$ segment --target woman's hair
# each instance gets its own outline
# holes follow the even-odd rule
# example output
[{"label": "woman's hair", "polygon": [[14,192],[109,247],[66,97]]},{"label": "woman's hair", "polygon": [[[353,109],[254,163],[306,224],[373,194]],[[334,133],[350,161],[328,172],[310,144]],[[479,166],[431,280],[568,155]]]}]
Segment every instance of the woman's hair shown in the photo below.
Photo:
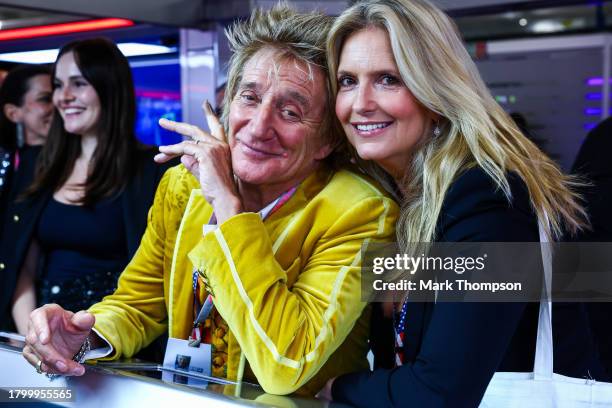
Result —
[{"label": "woman's hair", "polygon": [[[131,70],[127,60],[113,42],[102,38],[72,41],[60,49],[53,71],[53,79],[58,60],[64,55],[71,52],[82,75],[93,87],[99,98],[101,109],[97,131],[98,142],[90,164],[88,176],[84,186],[85,194],[80,204],[91,206],[103,199],[116,195],[125,187],[129,179],[137,170],[138,163],[133,156],[140,145],[135,136],[134,130],[136,105]],[[47,142],[42,150],[37,163],[35,179],[24,195],[32,196],[49,189],[56,190],[64,184],[70,175],[77,159],[81,153],[81,141],[79,135],[71,134],[65,130],[63,121],[57,109],[55,109]]]},{"label": "woman's hair", "polygon": [[330,145],[335,147],[335,154],[328,156],[328,162],[337,162],[342,151],[346,155],[347,143],[340,125],[334,113],[334,101],[331,90],[332,82],[327,71],[327,58],[325,49],[327,34],[334,18],[318,12],[299,13],[283,3],[278,3],[270,11],[257,10],[253,12],[248,20],[236,22],[225,31],[233,54],[230,60],[226,91],[224,96],[222,121],[227,130],[230,105],[237,93],[244,69],[250,58],[263,49],[278,50],[277,59],[290,58],[303,63],[311,70],[313,66],[320,68],[327,79],[326,84],[326,107],[321,127],[322,134]]},{"label": "woman's hair", "polygon": [[[341,14],[332,26],[328,39],[328,58],[332,79],[336,76],[343,42],[354,32],[370,27],[381,28],[388,33],[394,58],[404,83],[421,105],[439,116],[440,136],[434,136],[430,126],[413,153],[411,163],[407,165],[404,180],[399,187],[403,194],[402,210],[398,224],[397,236],[402,248],[407,248],[409,243],[434,241],[437,221],[447,191],[452,182],[467,168],[479,166],[492,178],[510,200],[511,192],[506,176],[507,172],[514,172],[520,176],[528,188],[533,208],[550,238],[559,238],[565,230],[574,233],[582,227],[586,216],[572,188],[579,184],[575,179],[563,174],[557,165],[524,136],[505,112],[493,99],[465,48],[454,24],[446,14],[425,0],[374,0],[357,3]],[[332,90],[337,93],[337,85],[334,81]]]},{"label": "woman's hair", "polygon": [[7,117],[4,112],[4,108],[6,104],[12,104],[19,107],[23,106],[25,94],[31,89],[31,79],[39,75],[51,75],[51,71],[49,67],[45,65],[22,65],[14,68],[7,74],[0,88],[0,147],[10,150],[17,148],[16,128],[16,124]]}]

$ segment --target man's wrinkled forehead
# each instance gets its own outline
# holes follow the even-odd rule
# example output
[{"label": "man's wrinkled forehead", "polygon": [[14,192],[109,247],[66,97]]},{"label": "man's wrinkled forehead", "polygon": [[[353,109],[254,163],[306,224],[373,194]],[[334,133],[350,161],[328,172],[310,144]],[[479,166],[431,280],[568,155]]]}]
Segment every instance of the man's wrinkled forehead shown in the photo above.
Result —
[{"label": "man's wrinkled forehead", "polygon": [[244,68],[239,87],[243,87],[248,84],[250,88],[254,83],[262,89],[266,89],[273,85],[277,85],[283,83],[300,88],[310,94],[314,92],[315,79],[314,68],[310,65],[281,50],[263,49],[250,58]]}]

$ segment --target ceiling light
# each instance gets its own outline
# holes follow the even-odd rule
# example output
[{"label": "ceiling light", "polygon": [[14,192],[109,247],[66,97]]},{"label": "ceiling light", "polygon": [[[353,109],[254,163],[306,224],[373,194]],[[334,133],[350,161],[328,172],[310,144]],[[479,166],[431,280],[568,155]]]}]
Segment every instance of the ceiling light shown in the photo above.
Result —
[{"label": "ceiling light", "polygon": [[[604,81],[602,77],[590,77],[592,78],[587,78],[586,83],[589,86],[602,86],[604,83]],[[612,86],[612,78],[607,79]]]},{"label": "ceiling light", "polygon": [[176,52],[176,48],[153,44],[139,43],[120,43],[116,45],[126,57],[137,56],[153,55],[171,53]]},{"label": "ceiling light", "polygon": [[91,20],[40,26],[29,27],[4,30],[0,32],[0,41],[5,40],[25,39],[80,32],[100,30],[114,28],[125,27],[134,25],[134,21],[116,18],[106,18],[104,19]]},{"label": "ceiling light", "polygon": [[10,62],[30,64],[41,64],[55,62],[59,49],[50,49],[48,50],[43,50],[20,52],[4,53],[0,54],[0,60]]},{"label": "ceiling light", "polygon": [[[0,60],[4,61],[20,63],[37,64],[51,63],[55,62],[59,49],[48,49],[46,50],[42,50],[6,53],[0,54]],[[140,43],[120,43],[116,45],[126,57],[142,56],[151,55],[156,55],[176,52],[176,48],[152,44]]]},{"label": "ceiling light", "polygon": [[540,33],[549,33],[554,32],[561,31],[565,28],[559,21],[551,20],[544,20],[534,23],[531,27],[533,32]]}]

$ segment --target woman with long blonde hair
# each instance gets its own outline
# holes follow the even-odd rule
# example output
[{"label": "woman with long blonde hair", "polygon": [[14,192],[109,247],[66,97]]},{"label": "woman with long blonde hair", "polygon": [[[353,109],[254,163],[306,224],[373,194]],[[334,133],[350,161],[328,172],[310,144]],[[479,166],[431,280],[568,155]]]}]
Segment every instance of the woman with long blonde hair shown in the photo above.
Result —
[{"label": "woman with long blonde hair", "polygon": [[[339,15],[328,36],[328,58],[331,77],[336,79],[336,113],[363,169],[391,188],[401,202],[402,210],[396,229],[400,249],[409,254],[416,243],[473,241],[478,242],[538,242],[539,224],[549,239],[558,239],[566,231],[572,233],[584,226],[584,213],[572,188],[577,182],[562,173],[552,161],[524,136],[490,94],[448,16],[425,0],[374,0],[358,3]],[[391,363],[377,361],[377,366],[390,368],[342,376],[333,382],[333,399],[359,406],[477,406],[494,371],[532,371],[537,310],[526,303],[405,303],[395,309],[393,327],[397,353],[389,352]],[[572,369],[587,374],[591,361]],[[322,393],[330,399],[332,382]]]}]

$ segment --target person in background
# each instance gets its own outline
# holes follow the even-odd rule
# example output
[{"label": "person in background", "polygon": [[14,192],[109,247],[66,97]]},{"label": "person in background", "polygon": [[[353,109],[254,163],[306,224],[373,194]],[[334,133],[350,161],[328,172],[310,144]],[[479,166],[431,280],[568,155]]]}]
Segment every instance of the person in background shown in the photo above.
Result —
[{"label": "person in background", "polygon": [[[7,203],[11,201],[11,191],[15,191],[13,186],[23,185],[22,177],[30,181],[34,168],[35,158],[46,139],[50,127],[53,110],[51,98],[52,89],[51,84],[51,72],[48,66],[41,65],[22,65],[14,68],[7,74],[0,88],[0,223],[5,222],[5,211]],[[0,245],[3,240],[0,234]],[[0,273],[3,268],[0,264]]]},{"label": "person in background", "polygon": [[[539,242],[539,223],[549,239],[558,239],[565,229],[575,233],[584,225],[584,212],[571,189],[573,179],[564,175],[552,161],[525,137],[489,93],[449,17],[425,0],[373,0],[358,3],[342,13],[331,28],[328,39],[328,59],[336,93],[336,113],[355,152],[356,160],[365,160],[370,169],[376,163],[379,176],[400,198],[402,206],[396,233],[401,250],[409,254],[415,243],[446,242]],[[398,304],[389,328],[372,335],[381,337],[394,332],[386,346],[390,359],[376,365],[386,367],[367,372],[349,374],[330,381],[319,396],[355,406],[477,407],[495,370],[532,372],[538,305],[524,302],[506,303],[412,302]],[[558,359],[554,369],[573,370],[576,376],[597,375],[590,363],[567,369]],[[562,338],[573,333],[569,329],[558,334]],[[583,357],[590,351],[585,348],[578,351]],[[575,356],[555,356],[570,359]]]},{"label": "person in background", "polygon": [[13,320],[19,333],[26,333],[29,315],[39,304],[56,303],[75,310],[85,309],[115,289],[118,277],[138,247],[146,225],[146,217],[158,183],[168,165],[158,166],[152,161],[155,151],[140,144],[134,134],[135,102],[131,71],[127,60],[113,43],[105,39],[89,39],[69,43],[62,48],[53,67],[53,89],[52,98],[55,109],[47,143],[38,156],[35,173],[8,208],[8,221],[4,226],[0,261],[4,266],[0,307],[4,324]]},{"label": "person in background", "polygon": [[[183,165],[169,169],[159,186],[141,247],[120,278],[117,291],[86,311],[74,314],[55,305],[46,305],[32,313],[23,356],[39,371],[81,375],[85,368],[71,359],[78,350],[93,349],[92,353],[109,358],[128,357],[166,330],[175,344],[213,344],[211,373],[235,380],[258,381],[266,392],[277,394],[299,393],[313,396],[330,377],[369,367],[366,358],[370,312],[361,295],[361,246],[393,239],[398,206],[371,179],[343,167],[345,142],[333,113],[329,79],[326,74],[325,39],[333,18],[316,12],[300,14],[280,4],[268,11],[255,10],[249,19],[232,25],[227,34],[232,48],[222,126],[209,106],[206,111],[211,134],[192,125],[161,120],[161,126],[192,138],[179,144],[160,147],[159,163],[180,155]],[[214,307],[205,321],[195,320],[210,302]]]}]

